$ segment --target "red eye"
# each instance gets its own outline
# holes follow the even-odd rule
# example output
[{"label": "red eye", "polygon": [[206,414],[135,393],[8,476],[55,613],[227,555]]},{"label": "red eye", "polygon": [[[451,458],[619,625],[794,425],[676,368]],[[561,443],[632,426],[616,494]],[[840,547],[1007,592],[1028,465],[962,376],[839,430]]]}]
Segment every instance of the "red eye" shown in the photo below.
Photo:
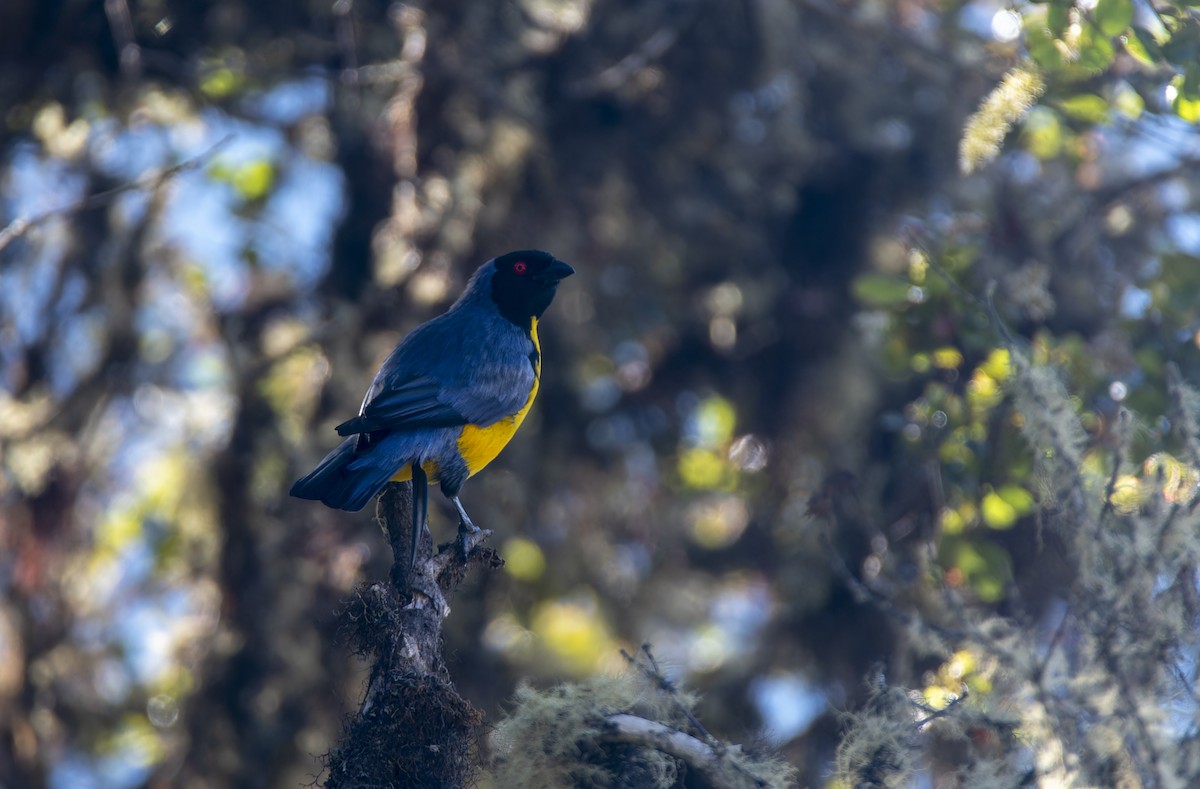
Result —
[{"label": "red eye", "polygon": [[518,275],[524,275],[527,270],[527,264],[523,261],[519,261],[513,264],[513,271]]}]

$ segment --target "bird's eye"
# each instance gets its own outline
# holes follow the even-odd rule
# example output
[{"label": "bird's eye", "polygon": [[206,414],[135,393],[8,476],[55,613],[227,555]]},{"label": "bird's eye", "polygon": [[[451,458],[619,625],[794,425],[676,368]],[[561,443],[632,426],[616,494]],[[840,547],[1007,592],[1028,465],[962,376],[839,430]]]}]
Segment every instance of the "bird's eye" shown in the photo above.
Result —
[{"label": "bird's eye", "polygon": [[518,275],[524,275],[527,270],[527,264],[523,261],[519,261],[513,264],[513,271]]}]

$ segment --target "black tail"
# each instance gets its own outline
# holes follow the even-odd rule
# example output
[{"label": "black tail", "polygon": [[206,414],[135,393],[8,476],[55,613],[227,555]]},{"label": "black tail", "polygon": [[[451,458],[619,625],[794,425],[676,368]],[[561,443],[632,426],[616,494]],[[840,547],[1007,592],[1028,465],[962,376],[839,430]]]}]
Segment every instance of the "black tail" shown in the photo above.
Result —
[{"label": "black tail", "polygon": [[351,470],[348,466],[356,457],[354,450],[357,437],[351,437],[342,442],[339,446],[326,456],[314,470],[294,483],[289,494],[299,498],[320,501],[330,507],[350,511],[360,511],[384,486],[396,470],[361,463]]},{"label": "black tail", "polygon": [[410,575],[415,563],[415,558],[419,548],[421,537],[427,530],[428,484],[427,474],[418,461],[411,464],[412,476],[412,529],[410,551]]}]

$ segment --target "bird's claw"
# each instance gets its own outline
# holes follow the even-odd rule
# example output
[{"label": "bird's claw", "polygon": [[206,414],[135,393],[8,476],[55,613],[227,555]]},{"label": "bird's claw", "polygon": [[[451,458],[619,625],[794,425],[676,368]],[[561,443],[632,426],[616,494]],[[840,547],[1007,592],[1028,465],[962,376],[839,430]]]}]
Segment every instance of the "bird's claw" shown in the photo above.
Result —
[{"label": "bird's claw", "polygon": [[452,496],[451,501],[460,515],[460,519],[458,527],[458,541],[461,555],[465,563],[469,557],[469,535],[481,530],[473,524],[460,500],[457,496]]},{"label": "bird's claw", "polygon": [[471,522],[469,518],[460,519],[458,526],[458,543],[462,559],[465,563],[469,558],[470,552],[470,536],[481,530]]}]

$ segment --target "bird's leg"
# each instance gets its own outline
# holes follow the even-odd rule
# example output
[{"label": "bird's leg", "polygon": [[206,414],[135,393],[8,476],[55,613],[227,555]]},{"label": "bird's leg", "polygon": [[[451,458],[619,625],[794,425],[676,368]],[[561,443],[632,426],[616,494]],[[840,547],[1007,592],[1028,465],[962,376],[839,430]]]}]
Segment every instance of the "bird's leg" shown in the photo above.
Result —
[{"label": "bird's leg", "polygon": [[413,520],[412,525],[410,563],[410,575],[414,566],[422,534],[427,528],[428,488],[428,478],[419,461],[412,463],[412,514]]},{"label": "bird's leg", "polygon": [[468,558],[468,535],[480,531],[473,523],[467,514],[458,496],[456,495],[451,497],[452,502],[460,515],[460,521],[458,525],[458,535],[459,545],[464,561]]},{"label": "bird's leg", "polygon": [[458,496],[453,496],[451,500],[460,516],[460,521],[459,525],[460,531],[464,531],[469,533],[479,531],[479,528],[473,524],[460,500]]}]

